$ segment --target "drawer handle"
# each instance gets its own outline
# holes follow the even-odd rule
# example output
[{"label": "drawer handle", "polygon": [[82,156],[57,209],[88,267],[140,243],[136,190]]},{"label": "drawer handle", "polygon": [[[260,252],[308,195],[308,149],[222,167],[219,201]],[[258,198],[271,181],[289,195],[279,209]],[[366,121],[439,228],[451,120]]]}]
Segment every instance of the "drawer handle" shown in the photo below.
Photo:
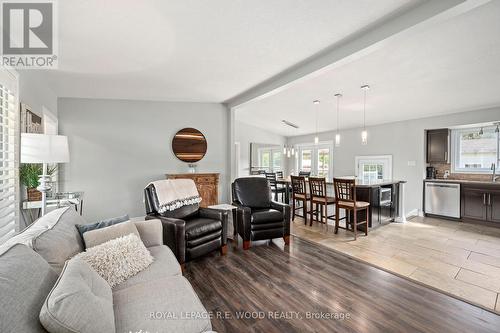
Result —
[{"label": "drawer handle", "polygon": [[486,205],[486,193],[483,193],[483,205]]}]

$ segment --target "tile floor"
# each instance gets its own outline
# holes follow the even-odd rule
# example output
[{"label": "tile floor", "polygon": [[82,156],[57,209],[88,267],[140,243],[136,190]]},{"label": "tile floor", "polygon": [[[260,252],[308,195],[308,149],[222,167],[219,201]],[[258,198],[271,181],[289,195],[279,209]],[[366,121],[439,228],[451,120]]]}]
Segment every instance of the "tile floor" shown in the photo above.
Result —
[{"label": "tile floor", "polygon": [[318,243],[399,275],[419,282],[484,308],[500,313],[500,228],[495,228],[462,223],[440,219],[416,217],[404,224],[391,223],[372,230],[366,238],[362,232],[354,242],[352,233],[341,229],[336,236],[333,232],[333,226],[328,226],[328,232],[324,225],[314,223],[312,227],[304,225],[301,217],[297,217],[292,225],[292,233],[301,238]]}]

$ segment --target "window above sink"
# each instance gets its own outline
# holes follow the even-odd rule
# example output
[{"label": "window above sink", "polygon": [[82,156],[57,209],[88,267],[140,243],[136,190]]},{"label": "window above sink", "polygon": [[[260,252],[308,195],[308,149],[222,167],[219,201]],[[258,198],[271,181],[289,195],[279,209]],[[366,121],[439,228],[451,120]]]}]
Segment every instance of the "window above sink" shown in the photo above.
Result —
[{"label": "window above sink", "polygon": [[500,156],[499,148],[500,142],[499,133],[495,131],[496,127],[492,126],[487,126],[483,127],[465,128],[451,129],[452,143],[452,173],[491,173],[491,165],[495,164],[498,169]]}]

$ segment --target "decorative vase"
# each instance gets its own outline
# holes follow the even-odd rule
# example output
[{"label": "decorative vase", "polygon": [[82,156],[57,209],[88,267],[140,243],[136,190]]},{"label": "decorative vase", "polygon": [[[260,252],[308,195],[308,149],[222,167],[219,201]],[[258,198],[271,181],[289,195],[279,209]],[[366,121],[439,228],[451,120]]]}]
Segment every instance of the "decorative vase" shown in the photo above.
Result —
[{"label": "decorative vase", "polygon": [[42,193],[35,188],[28,188],[27,191],[27,200],[30,201],[41,201],[42,199]]},{"label": "decorative vase", "polygon": [[197,165],[195,164],[190,163],[189,165],[188,163],[188,172],[191,173],[196,173],[196,169]]}]

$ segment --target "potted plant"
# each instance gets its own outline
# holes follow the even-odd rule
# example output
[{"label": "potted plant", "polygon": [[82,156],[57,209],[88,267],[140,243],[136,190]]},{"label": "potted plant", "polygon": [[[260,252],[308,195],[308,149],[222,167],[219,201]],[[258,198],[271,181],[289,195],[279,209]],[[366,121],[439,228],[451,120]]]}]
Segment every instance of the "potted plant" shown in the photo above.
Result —
[{"label": "potted plant", "polygon": [[[27,190],[27,201],[40,201],[42,198],[42,193],[36,189],[39,184],[39,177],[43,171],[42,164],[21,164],[19,171],[20,175],[20,181],[22,185],[26,186]],[[49,167],[47,171],[47,175],[51,176],[56,172],[57,165],[52,166],[54,167]]]}]

